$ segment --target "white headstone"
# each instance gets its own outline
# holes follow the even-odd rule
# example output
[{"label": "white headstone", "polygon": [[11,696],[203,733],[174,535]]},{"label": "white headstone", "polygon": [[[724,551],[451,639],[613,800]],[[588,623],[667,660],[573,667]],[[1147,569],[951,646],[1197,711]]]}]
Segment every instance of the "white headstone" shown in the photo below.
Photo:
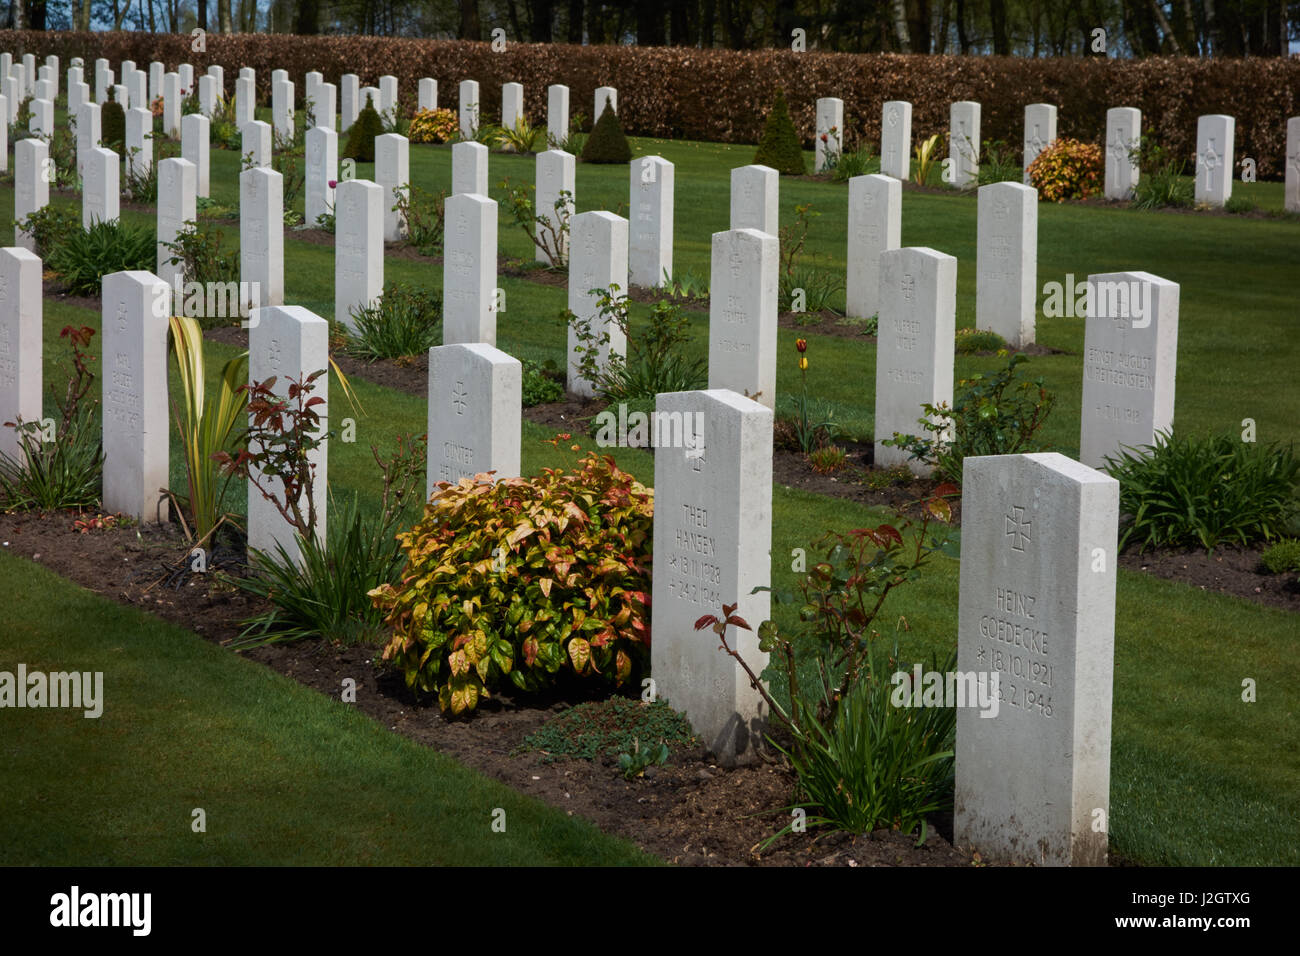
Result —
[{"label": "white headstone", "polygon": [[[956,708],[954,843],[993,860],[1038,865],[1105,866],[1108,827],[1096,824],[1109,819],[1111,728],[1119,487],[1116,481],[1061,454],[966,457],[963,469],[957,687],[964,684],[966,703]],[[983,680],[985,699],[971,702]]]},{"label": "white headstone", "polygon": [[209,181],[210,121],[208,117],[200,114],[188,114],[182,118],[182,156],[194,164],[196,169],[196,181],[197,195],[201,197],[210,196]]},{"label": "white headstone", "polygon": [[[535,214],[539,217],[544,217],[556,230],[567,213],[571,227],[576,199],[575,174],[575,156],[561,150],[547,150],[536,155]],[[547,255],[540,246],[536,249],[535,260],[552,265]],[[560,232],[559,239],[561,257],[567,255],[567,245],[571,242]],[[544,231],[540,223],[534,232],[540,237]],[[564,202],[558,212],[556,208],[563,198]],[[570,195],[561,197],[566,192]]]},{"label": "white headstone", "polygon": [[979,173],[981,104],[968,100],[951,103],[950,115],[949,158],[951,162],[952,185],[958,188],[965,188],[977,182]]},{"label": "white headstone", "polygon": [[553,84],[548,87],[548,143],[552,146],[558,146],[564,143],[568,137],[569,123],[569,87],[561,84]]},{"label": "white headstone", "polygon": [[129,108],[129,95],[128,88],[124,83],[115,85],[111,89],[111,100],[124,108],[123,109]]},{"label": "white headstone", "polygon": [[[579,320],[586,321],[591,332],[596,338],[588,346],[597,350],[596,365],[602,371],[608,369],[611,354],[626,355],[626,338],[623,330],[611,319],[601,320],[598,307],[599,294],[592,294],[592,290],[606,290],[612,285],[618,285],[617,296],[626,296],[628,287],[628,221],[607,211],[594,211],[572,216],[571,224],[568,293],[568,308]],[[581,344],[575,329],[571,324],[568,330],[567,386],[569,391],[582,396],[594,395],[594,384],[581,375],[578,364],[583,355],[577,351]],[[607,334],[609,340],[602,344],[599,340]]]},{"label": "white headstone", "polygon": [[711,255],[709,338],[709,388],[729,389],[774,409],[776,394],[776,373],[779,242],[776,236],[750,228],[713,233]]},{"label": "white headstone", "polygon": [[476,342],[451,344],[430,348],[428,356],[428,382],[426,499],[434,493],[437,482],[457,483],[462,477],[472,478],[478,473],[495,472],[495,480],[518,477],[521,471],[522,363],[490,345]]},{"label": "white headstone", "polygon": [[272,84],[272,104],[274,135],[279,142],[287,144],[292,141],[295,132],[294,109],[294,85],[291,81],[283,80]]},{"label": "white headstone", "polygon": [[1139,166],[1134,154],[1139,147],[1141,134],[1141,111],[1135,108],[1120,107],[1107,110],[1104,176],[1104,194],[1107,199],[1126,200],[1132,198],[1139,178]]},{"label": "white headstone", "polygon": [[384,189],[374,182],[353,179],[338,183],[336,194],[335,291],[335,320],[350,329],[357,328],[350,312],[374,306],[382,296],[384,276],[383,243],[383,215]]},{"label": "white headstone", "polygon": [[926,474],[926,466],[910,458],[905,450],[880,443],[896,434],[925,435],[918,420],[924,417],[923,403],[952,405],[953,395],[957,259],[926,247],[906,247],[884,252],[881,256],[880,279],[881,284],[875,383],[874,462],[877,467],[904,465],[917,474]]},{"label": "white headstone", "polygon": [[368,104],[379,113],[382,121],[383,116],[381,108],[381,95],[378,87],[368,86],[361,89],[359,96],[360,108],[364,109]]},{"label": "white headstone", "polygon": [[76,134],[78,173],[84,178],[90,151],[99,146],[101,139],[101,107],[96,103],[82,103],[79,109]]},{"label": "white headstone", "polygon": [[67,113],[70,125],[75,128],[76,124],[76,119],[80,114],[80,109],[89,99],[88,93],[90,88],[84,83],[79,82],[75,83],[69,82],[67,94]]},{"label": "white headstone", "polygon": [[169,460],[170,410],[168,404],[168,367],[167,346],[171,300],[170,288],[158,276],[144,270],[107,274],[102,281],[102,440],[104,459],[102,468],[103,506],[106,512],[127,514],[142,522],[167,521],[170,510],[162,490],[169,486]]},{"label": "white headstone", "polygon": [[508,82],[502,85],[502,127],[511,131],[516,128],[520,119],[524,118],[524,90],[523,85],[517,82]]},{"label": "white headstone", "polygon": [[164,75],[163,84],[164,93],[163,126],[164,134],[170,138],[178,138],[180,133],[180,125],[182,102],[180,76],[176,73],[170,72]]},{"label": "white headstone", "polygon": [[126,110],[125,115],[125,141],[127,170],[135,176],[147,176],[153,164],[153,117],[148,109],[141,108]]},{"label": "white headstone", "polygon": [[419,79],[417,105],[419,110],[437,110],[437,80],[428,77]]},{"label": "white headstone", "polygon": [[148,75],[148,95],[149,103],[147,107],[151,108],[153,102],[164,95],[164,85],[165,67],[163,63],[154,61],[149,64]]},{"label": "white headstone", "polygon": [[497,203],[483,195],[472,193],[461,193],[446,198],[444,224],[445,231],[443,281],[443,344],[475,343],[496,344],[496,302],[498,215]]},{"label": "white headstone", "polygon": [[107,101],[109,91],[114,83],[114,72],[107,66],[95,70],[95,102],[101,105]]},{"label": "white headstone", "polygon": [[283,176],[267,167],[255,167],[240,173],[240,240],[241,280],[248,295],[248,303],[255,307],[283,305],[284,299],[283,254]]},{"label": "white headstone", "polygon": [[882,131],[880,167],[882,174],[904,181],[910,178],[910,169],[912,103],[905,101],[890,101],[884,103],[882,109]]},{"label": "white headstone", "polygon": [[304,208],[306,224],[310,227],[316,227],[320,216],[333,213],[335,190],[329,183],[338,181],[338,135],[334,130],[323,126],[316,126],[305,133],[305,155],[306,163]]},{"label": "white headstone", "polygon": [[479,86],[478,82],[473,80],[462,80],[459,85],[458,96],[460,133],[463,139],[473,139],[479,124],[480,111]]},{"label": "white headstone", "polygon": [[607,105],[618,112],[617,91],[614,87],[603,86],[596,89],[594,96],[593,118],[592,122],[593,128]]},{"label": "white headstone", "polygon": [[[657,695],[687,716],[693,729],[724,766],[752,761],[762,742],[767,707],[741,667],[721,649],[713,633],[695,631],[695,621],[704,614],[721,615],[723,603],[739,605],[734,611],[756,630],[728,629],[728,641],[757,675],[765,670],[768,654],[759,650],[757,624],[770,618],[770,593],[753,589],[769,586],[771,561],[773,410],[724,388],[659,394],[656,404],[655,495],[651,657]],[[661,437],[680,421],[682,437],[691,427],[693,442],[664,442]]]},{"label": "white headstone", "polygon": [[395,121],[397,112],[398,92],[398,81],[396,76],[390,75],[380,76],[379,82],[380,100],[379,110],[389,124]]},{"label": "white headstone", "polygon": [[336,124],[337,104],[337,87],[332,83],[322,83],[317,87],[316,94],[317,112],[314,118],[316,126],[333,130]]},{"label": "white headstone", "polygon": [[216,64],[212,64],[207,68],[206,75],[212,78],[217,102],[221,103],[225,101],[226,95],[224,79],[224,70],[222,66]]},{"label": "white headstone", "polygon": [[[0,121],[0,172],[8,170],[8,133],[9,123]],[[0,94],[0,120],[4,119],[8,103],[8,98]]]},{"label": "white headstone", "polygon": [[846,276],[846,315],[854,317],[870,318],[880,312],[880,258],[885,251],[897,249],[901,246],[901,214],[902,192],[900,179],[883,173],[853,177],[849,180],[848,249]]},{"label": "white headstone", "polygon": [[17,225],[48,204],[51,173],[48,144],[41,140],[29,138],[18,141],[15,145],[15,196],[14,201],[15,245],[35,252],[35,241]]},{"label": "white headstone", "polygon": [[13,64],[13,54],[8,51],[0,52],[0,78],[5,78],[9,76],[12,70]]},{"label": "white headstone", "polygon": [[400,134],[391,133],[375,136],[375,181],[384,188],[384,237],[386,241],[399,241],[407,235],[406,216],[395,207],[410,187],[409,162],[409,140]]},{"label": "white headstone", "polygon": [[31,117],[29,123],[30,130],[35,136],[47,138],[53,135],[54,129],[54,103],[47,99],[33,99],[30,104]]},{"label": "white headstone", "polygon": [[633,284],[649,287],[659,287],[672,277],[673,261],[675,165],[657,155],[632,160],[630,164],[630,199],[629,278]]},{"label": "white headstone", "polygon": [[181,63],[176,70],[181,82],[182,97],[187,97],[196,93],[194,78],[194,69],[192,65],[188,63]]},{"label": "white headstone", "polygon": [[36,92],[34,98],[40,100],[49,100],[52,104],[57,98],[57,87],[54,81],[47,78],[39,81],[36,85]]},{"label": "white headstone", "polygon": [[120,159],[117,153],[107,148],[97,147],[88,153],[83,184],[83,228],[88,228],[96,222],[110,222],[119,219],[120,197]]},{"label": "white headstone", "polygon": [[1197,149],[1194,198],[1197,203],[1204,203],[1214,207],[1222,207],[1231,196],[1234,167],[1234,152],[1235,120],[1232,116],[1216,114],[1199,116],[1197,127]]},{"label": "white headstone", "polygon": [[173,264],[169,261],[175,253],[164,244],[175,243],[177,238],[186,228],[186,222],[196,221],[197,169],[191,159],[169,158],[158,162],[158,177],[156,270],[159,277],[174,289],[185,282],[182,263]]},{"label": "white headstone", "polygon": [[271,81],[272,85],[278,82],[290,82],[290,77],[288,71],[283,69],[273,69],[271,75]]},{"label": "white headstone", "polygon": [[238,76],[240,78],[244,78],[252,80],[255,82],[256,78],[256,71],[254,68],[245,66],[240,68]]},{"label": "white headstone", "polygon": [[[274,376],[273,393],[286,398],[291,382],[300,383],[315,372],[328,370],[328,350],[329,328],[327,321],[303,307],[279,305],[260,309],[249,317],[249,383],[261,383]],[[248,549],[277,554],[276,545],[280,545],[295,563],[302,561],[294,527],[285,520],[274,504],[266,500],[250,479],[248,487]],[[312,491],[315,515],[315,535],[319,541],[325,541],[328,467],[327,441],[307,454],[313,473]],[[320,417],[319,436],[328,432],[328,395],[329,374],[314,379],[310,399],[324,399],[314,409]],[[285,487],[274,479],[267,479],[278,500],[285,503]],[[304,513],[309,509],[305,496],[298,501]],[[253,170],[242,175],[262,175],[267,171]]]},{"label": "white headstone", "polygon": [[134,69],[125,80],[129,91],[129,107],[134,108],[150,109],[150,105],[147,94],[147,73],[139,69]]},{"label": "white headstone", "polygon": [[474,193],[486,196],[488,192],[488,174],[489,150],[484,144],[474,142],[463,141],[453,144],[451,151],[452,155],[452,194]]},{"label": "white headstone", "polygon": [[241,132],[241,157],[251,157],[250,161],[252,166],[261,167],[270,167],[272,163],[272,130],[271,125],[263,121],[253,120],[243,126]]},{"label": "white headstone", "polygon": [[341,77],[340,88],[340,108],[341,112],[340,127],[340,132],[346,132],[355,122],[361,108],[359,96],[359,77],[355,74],[345,74]]},{"label": "white headstone", "polygon": [[1016,349],[1034,343],[1037,306],[1037,191],[1031,187],[1010,182],[1000,182],[979,187],[977,202],[977,271],[976,324],[978,328],[995,332]]},{"label": "white headstone", "polygon": [[751,228],[775,236],[779,235],[779,173],[770,167],[759,165],[732,168],[730,186],[730,226],[732,230]]},{"label": "white headstone", "polygon": [[26,84],[26,92],[30,97],[34,92],[34,84],[36,80],[36,64],[35,55],[31,53],[24,53],[22,60]]},{"label": "white headstone", "polygon": [[[42,261],[35,254],[21,247],[0,247],[0,422],[40,423],[43,415],[42,376],[43,333],[42,286]],[[17,461],[23,453],[18,430],[0,425],[0,453]]]},{"label": "white headstone", "polygon": [[844,124],[843,117],[843,102],[840,98],[827,97],[816,100],[815,172],[824,172],[831,168],[832,161],[837,159],[842,150]]},{"label": "white headstone", "polygon": [[252,79],[244,77],[238,77],[235,84],[235,126],[242,131],[255,117],[256,96],[255,83]]},{"label": "white headstone", "polygon": [[319,91],[324,82],[323,74],[318,71],[310,71],[305,74],[304,93],[304,107],[308,115],[307,126],[309,128],[320,124],[314,119],[318,110]]},{"label": "white headstone", "polygon": [[1092,467],[1104,467],[1106,457],[1118,458],[1122,447],[1134,449],[1154,444],[1156,435],[1173,431],[1180,285],[1145,272],[1089,275],[1088,306],[1085,328],[1081,418],[1080,461]]},{"label": "white headstone", "polygon": [[1039,103],[1026,105],[1024,115],[1023,164],[1023,184],[1031,185],[1029,167],[1039,154],[1057,139],[1057,106]]},{"label": "white headstone", "polygon": [[1284,208],[1290,212],[1300,212],[1300,117],[1293,117],[1287,120],[1286,137]]},{"label": "white headstone", "polygon": [[215,82],[212,77],[205,75],[198,78],[198,95],[200,111],[204,116],[211,117],[216,113],[218,107]]}]

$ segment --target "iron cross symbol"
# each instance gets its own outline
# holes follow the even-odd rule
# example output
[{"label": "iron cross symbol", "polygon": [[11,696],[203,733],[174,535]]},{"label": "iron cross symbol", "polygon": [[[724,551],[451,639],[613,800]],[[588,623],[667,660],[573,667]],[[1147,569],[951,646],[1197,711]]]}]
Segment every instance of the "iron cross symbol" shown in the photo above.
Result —
[{"label": "iron cross symbol", "polygon": [[1030,140],[1030,144],[1035,153],[1041,152],[1046,144],[1044,142],[1040,130],[1040,124],[1034,124],[1033,129],[1033,133]]},{"label": "iron cross symbol", "polygon": [[1013,506],[1011,513],[1005,515],[1005,535],[1012,538],[1012,547],[1015,551],[1024,552],[1024,545],[1026,541],[1032,540],[1031,531],[1032,522],[1028,520],[1021,520],[1025,509],[1021,506]]},{"label": "iron cross symbol", "polygon": [[1108,150],[1118,163],[1128,155],[1129,150],[1123,134],[1123,131],[1117,128],[1114,139]]},{"label": "iron cross symbol", "polygon": [[458,415],[464,412],[466,404],[467,391],[464,389],[463,382],[458,381],[453,391],[452,404],[455,408]]},{"label": "iron cross symbol", "polygon": [[1289,165],[1300,175],[1300,142],[1297,142],[1296,150],[1289,158]]},{"label": "iron cross symbol", "polygon": [[887,115],[887,119],[888,125],[892,128],[897,126],[899,118],[899,112],[897,108],[891,108]]}]

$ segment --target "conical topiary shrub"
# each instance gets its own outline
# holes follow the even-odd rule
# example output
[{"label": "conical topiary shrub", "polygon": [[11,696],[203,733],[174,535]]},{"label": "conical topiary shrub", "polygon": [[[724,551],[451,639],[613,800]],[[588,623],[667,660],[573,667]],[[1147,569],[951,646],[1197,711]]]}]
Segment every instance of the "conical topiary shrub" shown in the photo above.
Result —
[{"label": "conical topiary shrub", "polygon": [[348,134],[348,139],[340,158],[351,158],[358,162],[375,162],[375,136],[384,134],[383,123],[379,114],[368,101],[366,106],[360,111]]},{"label": "conical topiary shrub", "polygon": [[110,91],[109,100],[102,104],[100,117],[101,125],[101,142],[104,147],[113,150],[121,156],[125,153],[125,117],[123,107],[114,101]]},{"label": "conical topiary shrub", "polygon": [[587,163],[626,164],[631,160],[631,151],[614,108],[607,102],[583,149],[581,157]]},{"label": "conical topiary shrub", "polygon": [[804,175],[806,170],[802,147],[789,113],[783,91],[778,90],[774,103],[767,116],[764,133],[753,162],[773,168],[783,175]]}]

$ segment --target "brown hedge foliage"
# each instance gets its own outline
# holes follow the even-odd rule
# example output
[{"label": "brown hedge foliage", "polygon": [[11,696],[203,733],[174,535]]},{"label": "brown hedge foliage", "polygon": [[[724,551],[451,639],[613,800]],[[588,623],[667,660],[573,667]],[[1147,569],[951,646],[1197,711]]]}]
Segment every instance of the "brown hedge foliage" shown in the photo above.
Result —
[{"label": "brown hedge foliage", "polygon": [[343,73],[357,73],[364,87],[385,74],[397,75],[402,106],[414,109],[419,77],[430,76],[439,82],[439,106],[455,105],[460,79],[479,81],[484,119],[499,116],[501,84],[514,80],[525,85],[528,121],[545,123],[546,85],[562,82],[571,88],[571,112],[591,116],[595,89],[605,84],[618,88],[620,118],[628,134],[756,144],[778,85],[785,90],[796,129],[811,145],[817,97],[838,95],[845,103],[847,149],[855,146],[854,132],[879,149],[881,103],[899,98],[913,103],[913,140],[947,129],[949,105],[958,99],[982,102],[982,139],[1002,139],[1020,149],[1024,105],[1038,101],[1057,104],[1060,135],[1097,143],[1103,140],[1106,108],[1131,105],[1142,109],[1144,128],[1178,156],[1193,157],[1197,116],[1221,112],[1236,117],[1236,157],[1254,157],[1260,178],[1280,178],[1284,169],[1285,121],[1300,112],[1300,58],[1205,59],[1164,57],[1135,60],[1092,58],[1041,59],[883,54],[843,54],[781,50],[741,51],[513,43],[497,54],[488,43],[361,37],[302,37],[258,34],[208,35],[206,53],[191,52],[189,36],[122,32],[78,33],[0,31],[0,50],[59,55],[65,68],[70,57],[132,59],[142,66],[157,58],[171,67],[187,60],[201,71],[214,62],[226,68],[228,92],[241,65],[256,68],[260,98],[268,98],[271,70],[285,68],[301,89],[304,73],[315,68],[336,84]]}]

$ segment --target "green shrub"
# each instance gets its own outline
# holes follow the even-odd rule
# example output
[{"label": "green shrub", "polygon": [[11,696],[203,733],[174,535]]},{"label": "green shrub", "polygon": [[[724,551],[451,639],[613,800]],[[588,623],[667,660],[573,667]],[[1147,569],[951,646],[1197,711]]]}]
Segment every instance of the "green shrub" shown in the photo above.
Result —
[{"label": "green shrub", "polygon": [[240,277],[240,261],[237,251],[222,249],[224,233],[209,223],[200,224],[193,220],[187,220],[174,241],[163,243],[164,247],[170,251],[169,264],[180,265],[187,282],[218,283],[238,282]]},{"label": "green shrub", "polygon": [[623,131],[616,112],[612,105],[607,103],[584,145],[581,157],[584,162],[599,164],[627,164],[631,158],[631,150]]},{"label": "green shrub", "polygon": [[557,372],[554,361],[549,361],[544,365],[533,360],[523,359],[522,402],[523,407],[531,407],[561,400],[565,393],[563,373]]},{"label": "green shrub", "polygon": [[926,417],[918,420],[929,436],[921,437],[896,433],[890,438],[880,439],[882,444],[901,448],[910,452],[910,456],[934,468],[938,475],[959,486],[962,479],[962,464],[965,457],[1024,453],[1038,450],[1036,436],[1054,405],[1055,396],[1047,390],[1041,377],[1032,381],[1017,380],[1016,367],[1029,359],[1022,353],[1010,355],[1006,366],[991,373],[977,373],[958,382],[953,406],[923,404]]},{"label": "green shrub", "polygon": [[858,176],[869,174],[875,166],[874,154],[870,146],[864,145],[854,150],[840,153],[831,169],[831,177],[833,182],[842,183]]},{"label": "green shrub", "polygon": [[370,361],[423,354],[431,347],[441,343],[440,325],[442,317],[441,299],[438,295],[425,289],[394,282],[385,285],[381,298],[375,305],[351,310],[355,328],[349,335],[347,350],[350,354]]},{"label": "green shrub", "polygon": [[401,583],[372,591],[376,604],[386,610],[393,637],[384,650],[384,660],[394,660],[414,692],[436,692],[442,710],[458,714],[471,710],[506,678],[529,693],[550,686],[561,669],[584,678],[622,686],[648,661],[651,544],[654,495],[610,459],[590,454],[572,472],[549,468],[536,477],[442,482],[413,531],[398,536],[410,562]]},{"label": "green shrub", "polygon": [[1201,547],[1212,549],[1221,542],[1233,542],[1245,546],[1282,537],[1297,508],[1296,494],[1300,463],[1292,447],[1241,442],[1236,435],[1179,438],[1157,435],[1154,446],[1122,450],[1115,458],[1107,457],[1106,470],[1120,482],[1121,548],[1134,541],[1141,551],[1149,547]]},{"label": "green shrub", "polygon": [[603,758],[615,759],[636,746],[635,741],[658,741],[685,749],[697,743],[686,716],[679,713],[663,700],[646,703],[616,695],[607,699],[579,704],[551,718],[536,731],[526,737],[515,753],[540,752],[547,763],[563,756],[593,761]]},{"label": "green shrub", "polygon": [[1268,571],[1273,574],[1283,574],[1289,572],[1300,572],[1300,539],[1294,538],[1289,538],[1281,541],[1267,549],[1261,556],[1261,562]]},{"label": "green shrub", "polygon": [[82,230],[80,209],[75,206],[48,204],[27,217],[18,225],[33,239],[36,253],[47,262],[52,259],[56,250],[65,244],[76,233]]},{"label": "green shrub", "polygon": [[105,222],[94,222],[88,230],[77,229],[66,236],[45,260],[47,267],[57,273],[72,294],[96,297],[100,294],[102,276],[130,269],[152,271],[156,265],[156,247],[153,229],[126,225],[117,220]]},{"label": "green shrub", "polygon": [[371,105],[367,103],[349,130],[346,143],[339,159],[351,158],[358,162],[375,162],[375,137],[384,133],[383,122],[377,110]]},{"label": "green shrub", "polygon": [[[408,241],[423,254],[432,256],[438,253],[443,247],[446,191],[429,192],[410,182],[403,186],[399,186],[396,207],[406,224]],[[334,231],[332,222],[329,231]]]},{"label": "green shrub", "polygon": [[1225,203],[1223,207],[1226,212],[1233,214],[1245,214],[1253,212],[1258,209],[1258,204],[1243,196],[1232,196]]},{"label": "green shrub", "polygon": [[990,330],[983,330],[971,327],[956,329],[955,340],[955,350],[957,354],[972,354],[980,352],[997,352],[1008,347],[1006,341],[998,334]]},{"label": "green shrub", "polygon": [[125,155],[125,113],[123,107],[115,101],[111,92],[108,101],[102,104],[100,113],[101,133],[101,145],[114,151],[121,157]]},{"label": "green shrub", "polygon": [[1139,162],[1140,176],[1134,190],[1133,204],[1136,208],[1149,210],[1163,207],[1190,208],[1194,202],[1194,181],[1185,175],[1186,163],[1184,159],[1175,159],[1169,152],[1147,136],[1143,136],[1134,157]]},{"label": "green shrub", "polygon": [[783,175],[805,175],[806,167],[802,147],[791,118],[783,91],[778,90],[774,103],[768,114],[763,135],[753,161],[757,164],[773,168]]},{"label": "green shrub", "polygon": [[1016,158],[1015,150],[1001,140],[987,140],[984,144],[978,171],[978,185],[986,185],[1007,181],[1022,183],[1022,170]]}]

